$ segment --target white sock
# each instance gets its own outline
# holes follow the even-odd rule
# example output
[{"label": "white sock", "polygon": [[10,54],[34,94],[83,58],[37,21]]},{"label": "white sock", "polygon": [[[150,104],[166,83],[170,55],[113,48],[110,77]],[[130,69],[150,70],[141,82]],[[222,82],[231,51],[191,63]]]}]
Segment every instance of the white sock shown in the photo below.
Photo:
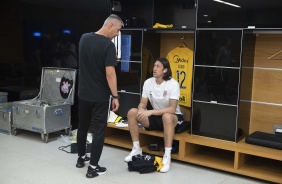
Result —
[{"label": "white sock", "polygon": [[140,145],[139,141],[134,141],[133,144],[134,149],[138,149],[136,150],[140,149]]},{"label": "white sock", "polygon": [[98,166],[89,165],[94,169]]},{"label": "white sock", "polygon": [[170,157],[171,153],[172,147],[165,147],[165,155]]}]

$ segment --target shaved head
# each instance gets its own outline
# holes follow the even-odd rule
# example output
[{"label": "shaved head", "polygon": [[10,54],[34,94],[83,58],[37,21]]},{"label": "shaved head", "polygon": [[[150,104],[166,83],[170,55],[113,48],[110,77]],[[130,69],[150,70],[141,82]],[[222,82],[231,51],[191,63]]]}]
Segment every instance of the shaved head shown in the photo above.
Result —
[{"label": "shaved head", "polygon": [[105,21],[103,26],[109,25],[107,24],[110,23],[115,23],[120,22],[123,28],[124,24],[121,18],[118,16],[114,14],[111,14]]}]

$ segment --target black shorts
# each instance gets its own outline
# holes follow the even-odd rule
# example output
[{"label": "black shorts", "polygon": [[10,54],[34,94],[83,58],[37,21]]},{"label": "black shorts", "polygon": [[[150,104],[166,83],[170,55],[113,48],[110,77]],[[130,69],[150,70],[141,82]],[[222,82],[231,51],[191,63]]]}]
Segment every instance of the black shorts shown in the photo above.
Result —
[{"label": "black shorts", "polygon": [[[149,117],[149,126],[148,128],[144,127],[146,130],[158,130],[163,131],[164,129],[163,125],[162,116],[157,116],[153,115]],[[174,114],[176,115],[178,119],[178,123],[175,128],[177,128],[177,126],[179,126],[184,120],[184,118],[182,114]]]}]

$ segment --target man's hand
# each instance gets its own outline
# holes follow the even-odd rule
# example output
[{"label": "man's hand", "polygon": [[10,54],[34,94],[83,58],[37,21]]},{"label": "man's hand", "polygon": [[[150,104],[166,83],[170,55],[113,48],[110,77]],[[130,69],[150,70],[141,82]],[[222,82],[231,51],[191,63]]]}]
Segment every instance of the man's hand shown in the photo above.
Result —
[{"label": "man's hand", "polygon": [[144,110],[139,110],[137,114],[137,118],[136,116],[137,120],[139,120],[139,122],[142,118],[151,116],[152,115],[152,111],[150,110],[142,109]]},{"label": "man's hand", "polygon": [[112,111],[115,112],[119,109],[119,99],[117,98],[113,98],[112,101],[112,105],[111,103],[112,107]]}]

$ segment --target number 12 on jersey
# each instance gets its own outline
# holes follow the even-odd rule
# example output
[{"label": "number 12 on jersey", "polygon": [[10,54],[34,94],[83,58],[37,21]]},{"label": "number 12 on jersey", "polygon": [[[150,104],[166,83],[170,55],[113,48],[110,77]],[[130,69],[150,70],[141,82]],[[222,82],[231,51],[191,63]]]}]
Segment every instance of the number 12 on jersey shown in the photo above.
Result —
[{"label": "number 12 on jersey", "polygon": [[178,82],[180,86],[180,89],[186,89],[185,82],[186,76],[186,72],[184,71],[176,70],[176,79]]}]

